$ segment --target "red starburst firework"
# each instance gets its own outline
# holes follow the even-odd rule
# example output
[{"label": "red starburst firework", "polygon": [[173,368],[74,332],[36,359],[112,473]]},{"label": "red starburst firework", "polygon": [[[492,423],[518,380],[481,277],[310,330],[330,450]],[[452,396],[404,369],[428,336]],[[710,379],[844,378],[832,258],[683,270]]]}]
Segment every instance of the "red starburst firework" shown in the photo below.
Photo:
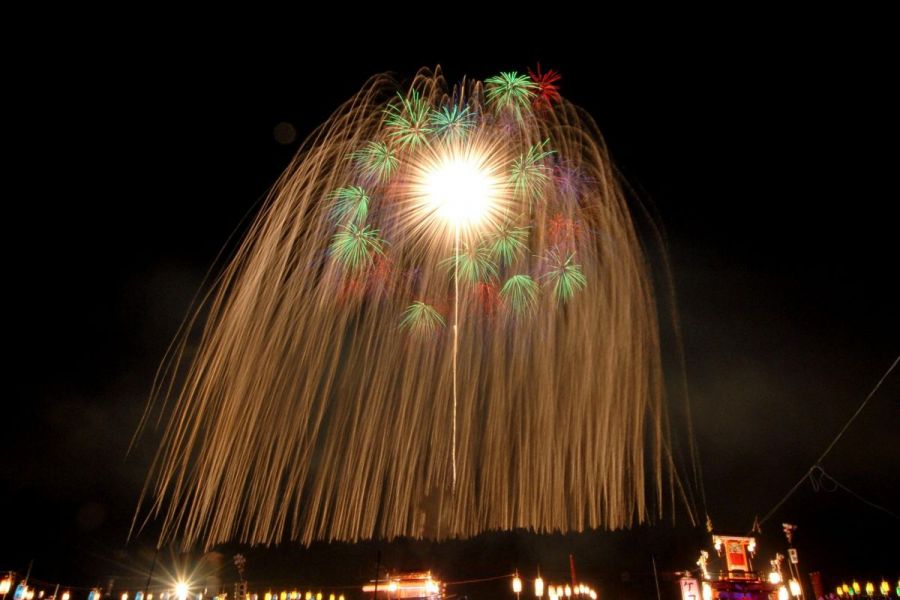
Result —
[{"label": "red starburst firework", "polygon": [[490,283],[481,282],[476,285],[475,292],[477,298],[485,315],[492,318],[500,304],[499,290],[496,284]]},{"label": "red starburst firework", "polygon": [[582,227],[580,222],[574,219],[563,216],[561,213],[557,213],[548,223],[548,235],[552,244],[556,246],[574,247],[575,243],[582,237]]},{"label": "red starburst firework", "polygon": [[559,92],[559,86],[556,82],[561,81],[561,75],[553,69],[549,69],[546,73],[542,72],[539,62],[536,71],[532,71],[529,67],[529,75],[534,82],[538,87],[533,103],[535,109],[551,109],[553,103],[557,103],[561,101],[561,96]]}]

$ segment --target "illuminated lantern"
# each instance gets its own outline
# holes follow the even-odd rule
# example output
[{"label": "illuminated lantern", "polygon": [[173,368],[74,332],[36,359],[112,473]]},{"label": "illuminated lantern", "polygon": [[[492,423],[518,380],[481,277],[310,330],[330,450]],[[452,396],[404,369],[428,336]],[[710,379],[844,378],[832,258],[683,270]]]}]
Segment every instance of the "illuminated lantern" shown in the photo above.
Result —
[{"label": "illuminated lantern", "polygon": [[755,552],[756,546],[755,538],[750,537],[730,536],[713,536],[714,545],[718,553],[721,555],[723,547],[726,561],[726,569],[730,572],[749,572],[749,566],[748,551],[751,555]]},{"label": "illuminated lantern", "polygon": [[5,577],[0,583],[0,593],[5,597],[8,593],[11,588],[12,584],[12,579],[9,577]]},{"label": "illuminated lantern", "polygon": [[871,597],[874,593],[874,586],[872,582],[867,582],[865,588],[866,594]]},{"label": "illuminated lantern", "polygon": [[67,591],[65,591],[62,595],[62,600],[70,600],[70,593]]},{"label": "illuminated lantern", "polygon": [[138,591],[135,595],[135,600],[143,600],[144,595],[142,591]]},{"label": "illuminated lantern", "polygon": [[861,593],[861,589],[860,585],[855,579],[852,583],[852,588],[855,595],[859,595]]},{"label": "illuminated lantern", "polygon": [[539,598],[543,597],[544,589],[544,583],[542,578],[539,575],[535,580],[534,584],[535,596]]},{"label": "illuminated lantern", "polygon": [[568,585],[566,585],[564,589],[564,593],[567,598],[570,597],[571,597],[572,591],[570,586]]},{"label": "illuminated lantern", "polygon": [[522,582],[519,576],[517,574],[512,581],[512,588],[514,593],[520,594],[522,590]]},{"label": "illuminated lantern", "polygon": [[836,588],[836,592],[839,597],[842,597],[843,595],[843,589],[840,585]]},{"label": "illuminated lantern", "polygon": [[778,591],[778,600],[789,600],[789,594],[787,588],[783,586],[781,586]]},{"label": "illuminated lantern", "polygon": [[702,594],[703,600],[712,600],[712,591],[711,587],[707,582],[703,582],[702,587]]},{"label": "illuminated lantern", "polygon": [[801,594],[801,588],[799,583],[795,580],[791,579],[789,582],[789,586],[791,595],[798,598]]}]

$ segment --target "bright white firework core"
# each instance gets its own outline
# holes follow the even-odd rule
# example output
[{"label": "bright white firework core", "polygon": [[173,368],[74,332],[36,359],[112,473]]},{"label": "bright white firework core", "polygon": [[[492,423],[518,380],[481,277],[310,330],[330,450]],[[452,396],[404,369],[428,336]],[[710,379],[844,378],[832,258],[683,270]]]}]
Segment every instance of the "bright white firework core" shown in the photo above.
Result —
[{"label": "bright white firework core", "polygon": [[485,220],[493,210],[499,193],[500,182],[486,165],[484,159],[472,152],[459,154],[451,152],[441,157],[426,169],[423,174],[421,188],[428,207],[438,217],[450,223],[461,226],[474,226]]}]

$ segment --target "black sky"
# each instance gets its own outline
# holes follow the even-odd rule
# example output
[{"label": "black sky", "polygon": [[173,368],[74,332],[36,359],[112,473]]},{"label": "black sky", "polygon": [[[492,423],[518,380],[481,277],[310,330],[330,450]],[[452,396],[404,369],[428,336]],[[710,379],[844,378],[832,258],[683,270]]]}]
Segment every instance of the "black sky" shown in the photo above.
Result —
[{"label": "black sky", "polygon": [[[562,94],[594,115],[623,174],[657,215],[666,234],[684,340],[687,376],[711,517],[719,531],[743,533],[807,470],[900,351],[897,309],[896,127],[895,62],[888,58],[893,45],[875,21],[835,19],[824,26],[774,27],[765,19],[747,31],[652,30],[637,23],[611,41],[608,24],[576,50],[538,41],[489,49],[475,44],[354,51],[341,45],[257,47],[237,35],[201,42],[189,36],[98,32],[57,39],[50,58],[16,57],[6,73],[8,163],[5,244],[10,359],[0,474],[0,568],[22,570],[33,557],[36,577],[85,584],[146,569],[148,538],[125,544],[129,521],[153,447],[145,441],[133,457],[124,459],[156,367],[217,253],[291,157],[297,144],[277,144],[272,129],[280,122],[292,123],[301,138],[375,73],[389,71],[410,77],[419,66],[441,64],[450,80],[541,64],[563,72]],[[700,533],[664,524],[640,532],[542,539],[524,535],[490,536],[473,545],[381,544],[385,557],[399,568],[433,556],[437,567],[472,576],[539,562],[549,571],[572,550],[599,579],[646,572],[651,551],[664,559],[664,569],[693,567]],[[806,483],[766,526],[764,555],[784,549],[778,529],[783,519],[799,523],[798,542],[807,566],[832,576],[897,575],[899,522],[841,491],[817,493]],[[900,375],[895,373],[824,462],[827,472],[866,498],[898,513],[900,492]],[[349,564],[340,582],[368,578],[374,545],[249,554],[278,573],[322,573],[323,564]]]}]

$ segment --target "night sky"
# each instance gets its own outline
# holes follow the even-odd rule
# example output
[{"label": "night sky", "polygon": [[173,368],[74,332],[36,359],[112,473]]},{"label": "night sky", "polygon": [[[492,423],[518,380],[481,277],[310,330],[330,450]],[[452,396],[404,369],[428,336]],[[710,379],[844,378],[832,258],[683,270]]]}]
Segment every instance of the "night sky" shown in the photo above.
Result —
[{"label": "night sky", "polygon": [[[415,46],[344,55],[345,49],[257,46],[226,36],[200,44],[187,35],[142,37],[124,31],[60,39],[51,59],[14,61],[6,75],[5,139],[15,154],[8,163],[4,241],[9,355],[0,477],[0,568],[23,572],[32,558],[36,579],[86,586],[116,578],[144,582],[154,540],[149,533],[127,543],[129,523],[154,447],[151,435],[127,458],[126,449],[144,407],[156,368],[210,266],[293,155],[299,141],[373,75],[387,70],[409,78],[419,66],[442,65],[449,81],[541,64],[562,72],[562,94],[594,115],[620,170],[664,230],[684,342],[686,372],[710,515],[718,532],[745,534],[809,468],[900,352],[897,292],[896,98],[888,94],[896,73],[883,32],[849,21],[842,29],[760,28],[747,32],[657,34],[646,27],[575,50],[537,41],[497,49]],[[637,531],[542,537],[520,533],[487,535],[473,542],[290,546],[268,551],[246,548],[250,580],[354,585],[373,576],[377,549],[389,568],[433,567],[452,580],[523,570],[564,575],[570,551],[586,577],[612,589],[646,583],[653,554],[663,572],[691,568],[708,537],[678,514],[675,526],[668,520]],[[797,543],[804,571],[821,569],[827,580],[898,574],[900,521],[827,484],[817,492],[806,482],[763,528],[761,563],[785,547],[780,522],[798,523]],[[900,370],[886,383],[822,464],[829,474],[868,500],[900,514]],[[669,337],[665,363],[673,402],[679,402],[678,366]],[[660,247],[649,235],[645,237],[664,300]],[[272,131],[281,122],[296,128],[297,141],[280,144]],[[160,568],[188,559],[164,550]],[[227,562],[237,547],[222,548]]]}]

